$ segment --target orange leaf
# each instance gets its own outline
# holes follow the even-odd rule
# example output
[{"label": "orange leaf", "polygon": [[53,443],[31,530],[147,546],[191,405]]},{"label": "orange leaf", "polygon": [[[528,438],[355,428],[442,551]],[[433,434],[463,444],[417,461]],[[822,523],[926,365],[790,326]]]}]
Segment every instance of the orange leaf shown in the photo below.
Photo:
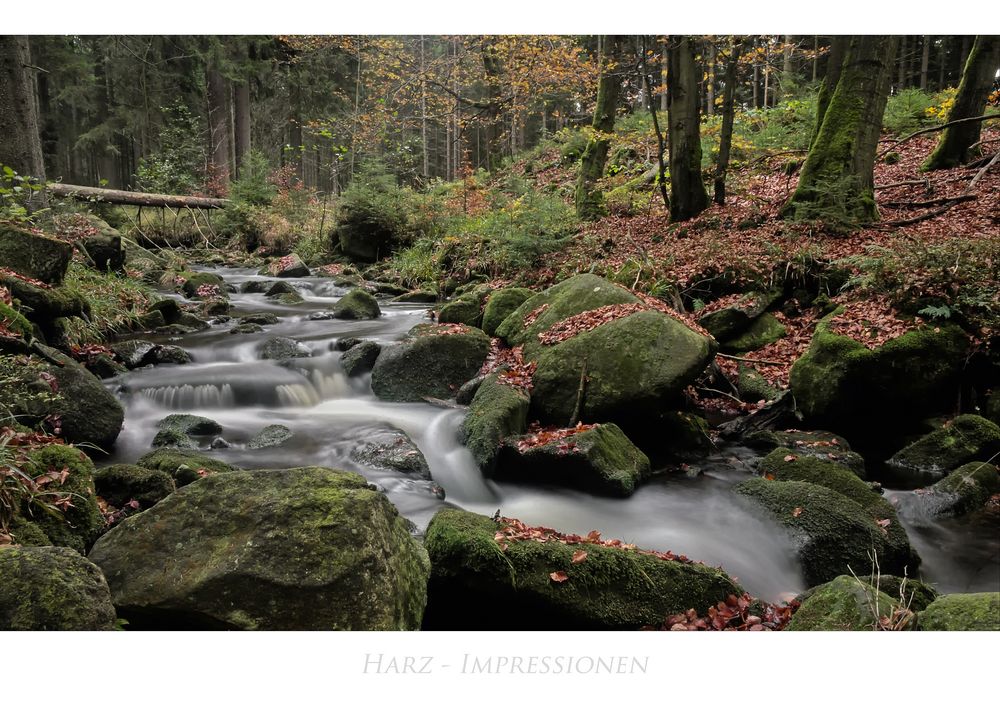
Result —
[{"label": "orange leaf", "polygon": [[793,517],[797,518],[801,515],[803,511],[802,507],[795,507],[795,508],[792,513]]},{"label": "orange leaf", "polygon": [[569,578],[565,571],[561,571],[550,572],[550,579],[555,582],[560,583],[564,582]]},{"label": "orange leaf", "polygon": [[573,554],[572,559],[572,563],[577,564],[583,561],[587,558],[588,554],[585,550],[576,550]]},{"label": "orange leaf", "polygon": [[797,460],[797,456],[793,454],[790,454],[785,456],[783,460],[786,462],[792,462]]}]

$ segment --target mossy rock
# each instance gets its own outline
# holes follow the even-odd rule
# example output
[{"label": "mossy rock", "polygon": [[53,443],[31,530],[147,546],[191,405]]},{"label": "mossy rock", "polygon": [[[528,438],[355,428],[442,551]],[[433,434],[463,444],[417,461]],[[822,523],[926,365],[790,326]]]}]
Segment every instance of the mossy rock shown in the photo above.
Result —
[{"label": "mossy rock", "polygon": [[162,429],[174,429],[190,436],[214,436],[222,433],[223,427],[215,420],[205,417],[189,414],[170,414],[157,422],[156,427]]},{"label": "mossy rock", "polygon": [[705,315],[698,319],[698,323],[716,338],[721,343],[734,339],[748,330],[754,322],[782,297],[782,290],[776,289],[762,292],[754,291],[748,293],[737,303]]},{"label": "mossy rock", "polygon": [[883,531],[869,510],[854,500],[827,487],[806,482],[773,480],[754,478],[737,485],[736,491],[758,505],[789,531],[793,539],[806,582],[811,586],[828,581],[851,570],[860,577],[866,577],[872,569],[871,554],[876,554],[882,572],[890,574],[914,574],[918,560],[906,541],[902,542]]},{"label": "mossy rock", "polygon": [[115,629],[117,620],[108,585],[100,569],[86,558],[69,548],[57,547],[0,547],[0,631],[103,631]]},{"label": "mossy rock", "polygon": [[973,414],[965,414],[957,417],[947,426],[935,430],[899,451],[887,461],[890,466],[900,469],[941,473],[951,472],[964,464],[993,457],[1000,451],[1000,427],[983,417]]},{"label": "mossy rock", "polygon": [[496,335],[497,330],[504,320],[513,313],[528,299],[535,294],[531,289],[517,287],[511,287],[494,291],[489,296],[483,309],[481,328],[488,334],[492,336]]},{"label": "mossy rock", "polygon": [[[709,363],[715,352],[715,343],[710,337],[701,335],[669,316],[657,311],[641,311],[586,331],[553,346],[544,346],[528,358],[537,362],[533,383],[531,414],[545,424],[566,426],[573,416],[586,423],[616,423],[628,432],[649,422],[665,405],[677,400],[685,387],[697,378]],[[586,381],[579,413],[575,411],[579,399],[581,378],[585,373]]]},{"label": "mossy rock", "polygon": [[425,605],[429,564],[425,550],[412,538],[404,521],[385,495],[372,489],[361,475],[317,467],[215,474],[183,488],[148,510],[127,519],[97,542],[89,556],[105,573],[118,613],[138,627],[177,626],[180,620],[195,628],[228,628],[250,630],[410,630],[419,628]]},{"label": "mossy rock", "polygon": [[1000,631],[1000,592],[985,592],[983,593],[959,593],[940,596],[923,611],[917,615],[918,630],[933,631]]},{"label": "mossy rock", "polygon": [[402,431],[393,429],[374,437],[368,438],[351,449],[350,455],[351,459],[361,464],[381,470],[391,470],[429,481],[432,477],[426,458],[410,437]]},{"label": "mossy rock", "polygon": [[772,344],[784,337],[787,333],[786,327],[778,321],[774,314],[766,313],[755,319],[747,329],[722,344],[723,349],[729,353],[744,353],[760,349]]},{"label": "mossy rock", "polygon": [[57,285],[62,283],[72,257],[73,247],[69,243],[41,234],[30,231],[25,227],[8,222],[0,222],[0,258],[5,266],[24,276],[49,284]]},{"label": "mossy rock", "polygon": [[485,361],[490,349],[490,339],[479,329],[464,326],[421,324],[414,327],[399,343],[383,348],[372,370],[372,390],[379,399],[398,402],[421,401],[426,397],[441,399],[451,398],[464,383],[476,375]]},{"label": "mossy rock", "polygon": [[359,320],[376,319],[382,314],[377,301],[371,294],[361,289],[353,289],[334,304],[332,311],[333,317],[339,319]]},{"label": "mossy rock", "polygon": [[193,449],[198,447],[198,442],[183,431],[175,428],[164,428],[159,430],[153,439],[151,445],[155,448]]},{"label": "mossy rock", "polygon": [[[66,473],[65,481],[60,477],[47,485],[45,491],[53,495],[70,497],[70,506],[65,511],[45,509],[36,504],[20,503],[16,509],[24,523],[28,522],[39,528],[51,545],[70,548],[84,554],[106,526],[97,502],[94,481],[94,467],[90,459],[78,448],[66,445],[54,444],[31,451],[20,467],[30,477],[37,478],[50,473]],[[16,525],[12,530],[17,542],[23,542]],[[37,536],[31,529],[30,539],[37,541]]]},{"label": "mossy rock", "polygon": [[495,479],[522,482],[538,482],[569,487],[604,496],[629,497],[650,474],[650,460],[628,438],[618,426],[609,423],[600,425],[542,445],[522,448],[519,443],[525,436],[512,436],[503,441],[497,460],[495,474]]},{"label": "mossy rock", "polygon": [[871,631],[880,629],[876,610],[879,615],[889,615],[893,609],[894,599],[872,586],[849,575],[841,575],[829,582],[821,585],[812,590],[792,617],[786,629],[790,631]]},{"label": "mossy rock", "polygon": [[240,293],[249,294],[256,294],[265,293],[273,283],[273,282],[266,280],[247,280],[240,284],[239,289]]},{"label": "mossy rock", "polygon": [[[425,542],[432,564],[425,628],[529,630],[636,630],[644,626],[660,626],[667,615],[693,609],[705,611],[731,594],[740,594],[742,589],[722,571],[699,564],[665,560],[635,551],[584,543],[538,542],[531,540],[498,542],[494,536],[504,525],[482,515],[445,508],[436,514],[428,526]],[[550,576],[556,572],[565,572],[567,579],[559,583]],[[573,562],[576,551],[585,552],[585,559]]]},{"label": "mossy rock", "polygon": [[219,296],[228,298],[228,292],[223,278],[217,274],[204,272],[196,272],[184,271],[178,276],[184,279],[182,290],[186,297],[191,298],[201,298],[197,291],[204,285],[216,286],[217,290],[212,296]]},{"label": "mossy rock", "polygon": [[293,253],[292,254],[272,261],[260,271],[260,275],[268,275],[281,278],[306,277],[310,276],[310,271],[308,267],[297,254]]},{"label": "mossy rock", "polygon": [[283,305],[292,306],[304,303],[304,299],[298,291],[290,293],[284,293],[271,297],[272,301]]},{"label": "mossy rock", "polygon": [[437,292],[429,290],[413,290],[400,295],[391,300],[396,303],[408,303],[431,304],[437,302],[438,296]]},{"label": "mossy rock", "polygon": [[273,448],[277,447],[292,439],[294,433],[287,427],[280,424],[272,424],[262,429],[254,436],[250,440],[247,444],[247,448],[254,450]]},{"label": "mossy rock", "polygon": [[266,285],[265,291],[264,293],[266,297],[277,297],[284,294],[298,294],[298,290],[288,282],[280,280]]},{"label": "mossy rock", "polygon": [[[496,335],[512,347],[524,344],[527,352],[539,348],[538,334],[547,330],[559,322],[582,312],[614,304],[627,304],[639,302],[638,298],[620,287],[601,277],[589,273],[575,276],[530,297],[505,319],[496,330]],[[543,306],[547,307],[526,328],[524,324],[526,316]]]},{"label": "mossy rock", "polygon": [[786,430],[784,431],[757,431],[746,436],[745,444],[753,448],[771,451],[777,448],[785,448],[800,456],[807,456],[842,465],[862,479],[866,476],[864,457],[850,449],[850,445],[846,439],[834,433],[819,430],[815,431]]},{"label": "mossy rock", "polygon": [[96,469],[94,476],[96,494],[113,506],[120,508],[133,499],[138,502],[142,509],[149,508],[177,490],[174,480],[164,472],[128,464],[116,464]]},{"label": "mossy rock", "polygon": [[267,339],[257,349],[257,354],[260,359],[269,360],[285,361],[297,358],[307,358],[312,356],[312,349],[305,344],[292,338],[278,336]]},{"label": "mossy rock", "polygon": [[19,311],[24,317],[45,327],[50,327],[55,319],[62,317],[89,317],[91,313],[91,305],[80,293],[65,287],[41,287],[16,277],[0,273],[0,285],[8,288],[13,298],[20,303]]},{"label": "mossy rock", "polygon": [[769,402],[778,398],[783,390],[770,382],[755,368],[754,364],[737,361],[738,367],[737,389],[740,397],[743,401],[751,403],[761,401]]},{"label": "mossy rock", "polygon": [[830,332],[827,320],[818,325],[808,350],[791,368],[790,385],[798,408],[809,421],[852,435],[869,435],[905,425],[931,413],[942,404],[948,404],[967,355],[968,338],[958,326],[924,327],[906,333],[873,350],[850,338]]},{"label": "mossy rock", "polygon": [[162,471],[172,477],[178,486],[183,486],[210,474],[229,472],[236,470],[233,466],[194,450],[183,450],[168,448],[160,448],[144,455],[137,461],[137,465],[144,468]]},{"label": "mossy rock", "polygon": [[875,585],[881,592],[887,595],[899,605],[905,605],[910,611],[917,612],[924,610],[938,597],[938,593],[932,586],[920,581],[892,575],[880,575],[876,580]]},{"label": "mossy rock", "polygon": [[996,464],[984,462],[972,462],[958,468],[920,494],[921,500],[928,512],[939,515],[961,515],[982,508],[994,494],[1000,493],[1000,473]]},{"label": "mossy rock", "polygon": [[492,290],[486,285],[479,285],[461,295],[441,308],[438,314],[438,320],[442,323],[461,324],[479,328],[482,324],[485,303]]},{"label": "mossy rock", "polygon": [[61,436],[69,442],[94,445],[104,450],[113,445],[121,430],[124,418],[124,409],[117,399],[91,372],[71,358],[52,348],[44,347],[48,355],[62,363],[62,367],[51,366],[46,370],[56,378],[59,398],[50,405],[49,412],[61,416]]},{"label": "mossy rock", "polygon": [[149,330],[154,330],[161,327],[167,326],[168,324],[163,314],[158,310],[153,310],[142,314],[138,319],[138,324],[142,329]]},{"label": "mossy rock", "polygon": [[674,461],[683,460],[694,460],[709,454],[715,446],[710,434],[711,428],[705,419],[695,414],[676,410],[669,410],[662,413],[656,422],[646,431],[632,436],[640,447],[651,456],[663,457]]},{"label": "mossy rock", "polygon": [[529,401],[527,394],[515,387],[500,382],[494,372],[482,380],[471,402],[462,426],[461,437],[483,474],[488,477],[492,476],[503,438],[522,433],[526,430]]},{"label": "mossy rock", "polygon": [[339,360],[341,365],[348,377],[355,377],[371,371],[383,347],[375,341],[365,341],[345,351]]},{"label": "mossy rock", "polygon": [[0,300],[0,330],[16,333],[26,339],[31,339],[32,335],[32,327],[29,321],[17,311]]},{"label": "mossy rock", "polygon": [[239,318],[238,323],[242,324],[244,323],[262,325],[273,325],[277,324],[281,321],[275,314],[269,313],[252,313]]}]

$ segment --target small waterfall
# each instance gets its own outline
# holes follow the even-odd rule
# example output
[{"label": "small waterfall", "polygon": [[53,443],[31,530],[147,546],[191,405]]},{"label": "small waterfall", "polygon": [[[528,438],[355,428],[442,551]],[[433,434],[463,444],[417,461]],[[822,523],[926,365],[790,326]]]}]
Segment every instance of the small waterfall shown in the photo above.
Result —
[{"label": "small waterfall", "polygon": [[320,402],[320,396],[312,386],[303,384],[282,384],[275,387],[279,405],[283,407],[309,407],[314,406]]},{"label": "small waterfall", "polygon": [[221,386],[184,384],[177,386],[151,387],[140,390],[139,394],[160,405],[173,409],[222,408],[235,407],[235,397],[231,386],[227,383]]},{"label": "small waterfall", "polygon": [[342,372],[325,373],[320,368],[314,368],[307,378],[318,393],[319,398],[323,400],[336,399],[349,397],[355,394],[346,377]]}]

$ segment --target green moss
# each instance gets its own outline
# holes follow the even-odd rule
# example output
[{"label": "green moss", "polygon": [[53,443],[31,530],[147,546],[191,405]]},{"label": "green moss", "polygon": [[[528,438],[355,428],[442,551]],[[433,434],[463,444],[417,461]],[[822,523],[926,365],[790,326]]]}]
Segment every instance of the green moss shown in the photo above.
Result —
[{"label": "green moss", "polygon": [[777,398],[781,392],[779,388],[773,385],[750,364],[746,363],[738,363],[738,371],[737,388],[741,399],[746,402],[771,401]]},{"label": "green moss", "polygon": [[494,373],[483,379],[470,405],[462,426],[462,440],[469,449],[484,475],[492,477],[496,459],[503,439],[509,436],[523,433],[526,427],[529,404],[529,399],[523,392],[514,387],[500,383]]},{"label": "green moss", "polygon": [[[582,543],[572,545],[559,542],[509,541],[505,551],[493,536],[503,526],[484,516],[452,509],[439,510],[428,527],[425,542],[432,564],[428,618],[434,624],[450,628],[557,629],[636,629],[648,625],[660,625],[667,615],[692,608],[701,611],[742,590],[721,571],[698,564],[663,560],[633,551]],[[560,584],[551,579],[550,573],[563,570],[569,578]],[[573,557],[578,549],[586,553],[586,558],[574,564]]]},{"label": "green moss", "polygon": [[371,294],[361,289],[352,289],[333,306],[333,317],[339,319],[350,319],[354,320],[375,319],[381,315],[381,311],[377,301]]},{"label": "green moss", "polygon": [[730,353],[744,353],[759,349],[771,344],[784,337],[787,332],[785,326],[781,324],[773,314],[767,313],[755,319],[748,328],[723,344],[723,349]]},{"label": "green moss", "polygon": [[650,460],[628,438],[617,425],[608,423],[543,445],[522,450],[518,446],[519,436],[514,436],[504,441],[497,461],[496,478],[503,480],[538,482],[563,485],[602,495],[626,497],[632,494],[650,474]]},{"label": "green moss", "polygon": [[486,285],[478,285],[473,289],[462,294],[452,301],[444,305],[440,310],[438,318],[441,323],[456,323],[478,328],[482,325],[483,317],[483,308],[491,289]]},{"label": "green moss", "polygon": [[209,285],[217,287],[218,291],[211,296],[217,296],[228,297],[228,293],[223,278],[213,273],[184,271],[178,276],[184,279],[182,288],[185,295],[190,298],[199,297],[198,290],[202,285]]},{"label": "green moss", "polygon": [[513,313],[528,299],[534,295],[533,291],[526,288],[513,287],[497,290],[490,294],[483,312],[481,328],[488,334],[492,336],[497,334],[497,330],[504,320]]},{"label": "green moss", "polygon": [[984,462],[972,462],[958,468],[932,486],[921,495],[922,499],[933,513],[953,515],[960,515],[981,508],[995,494],[1000,493],[1000,472],[995,464]]},{"label": "green moss", "polygon": [[640,434],[645,441],[641,443],[645,449],[648,444],[656,448],[657,452],[675,459],[694,459],[707,455],[714,447],[708,422],[703,418],[694,414],[680,411],[667,411],[655,422],[648,434]]},{"label": "green moss", "polygon": [[878,630],[878,616],[891,614],[894,604],[893,599],[879,590],[848,575],[843,575],[812,590],[792,617],[786,631],[851,631]]},{"label": "green moss", "polygon": [[864,458],[859,454],[851,450],[849,442],[841,436],[825,431],[812,431],[786,430],[784,431],[759,431],[746,436],[745,443],[753,448],[770,451],[780,447],[789,449],[797,455],[814,457],[844,466],[860,478],[864,478],[866,474]]},{"label": "green moss", "polygon": [[83,452],[72,446],[54,444],[31,451],[22,467],[30,477],[38,477],[48,473],[68,473],[65,481],[56,480],[49,485],[48,492],[58,496],[69,496],[72,506],[61,513],[23,504],[20,510],[21,516],[37,525],[53,545],[62,546],[84,553],[103,530],[105,524],[96,500],[93,464]]},{"label": "green moss", "polygon": [[[235,468],[226,463],[209,457],[202,453],[192,450],[183,450],[168,448],[160,448],[145,455],[137,461],[137,465],[144,468],[162,471],[174,478],[178,485],[188,484],[191,480],[193,470],[195,480],[201,471],[211,474],[233,471]],[[182,466],[187,466],[188,470],[178,472]]]},{"label": "green moss", "polygon": [[1000,631],[1000,593],[949,594],[940,596],[922,612],[918,616],[917,624],[920,630],[939,631]]},{"label": "green moss", "polygon": [[150,469],[128,464],[117,464],[96,469],[94,478],[96,493],[110,504],[120,508],[133,499],[138,501],[141,508],[145,509],[150,507],[168,496],[176,490],[174,480],[163,471]]},{"label": "green moss", "polygon": [[966,414],[957,417],[947,426],[935,430],[899,451],[887,463],[897,468],[935,472],[949,472],[968,462],[979,459],[989,459],[1000,451],[1000,427],[983,417],[973,414]]},{"label": "green moss", "polygon": [[364,341],[344,351],[339,360],[346,374],[350,377],[358,376],[371,371],[383,347],[375,341]]},{"label": "green moss", "polygon": [[30,322],[16,310],[2,301],[0,301],[0,330],[11,331],[29,340],[32,336],[32,328]]},{"label": "green moss", "polygon": [[938,592],[931,586],[923,582],[903,577],[888,575],[880,575],[876,582],[877,589],[892,598],[896,606],[906,606],[910,611],[917,612],[924,610],[937,598]]},{"label": "green moss", "polygon": [[0,222],[0,258],[3,262],[3,266],[28,277],[50,284],[58,284],[62,282],[73,251],[72,246],[66,242],[32,232],[25,227],[8,222]]},{"label": "green moss", "polygon": [[876,555],[882,572],[890,574],[914,574],[919,560],[906,541],[895,537],[893,531],[884,532],[870,511],[852,499],[824,486],[797,481],[770,480],[755,478],[739,484],[736,491],[756,503],[793,534],[806,583],[814,585],[828,581],[851,570],[860,577],[866,577],[872,570],[871,553]]}]

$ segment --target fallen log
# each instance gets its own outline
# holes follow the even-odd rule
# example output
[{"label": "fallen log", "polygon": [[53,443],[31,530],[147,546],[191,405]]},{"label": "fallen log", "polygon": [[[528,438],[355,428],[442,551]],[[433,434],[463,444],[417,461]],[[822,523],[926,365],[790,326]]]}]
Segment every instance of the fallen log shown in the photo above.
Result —
[{"label": "fallen log", "polygon": [[50,183],[47,187],[48,191],[57,196],[93,201],[100,201],[112,204],[146,207],[164,207],[202,209],[223,209],[230,203],[229,199],[172,195],[116,190],[59,183]]}]

